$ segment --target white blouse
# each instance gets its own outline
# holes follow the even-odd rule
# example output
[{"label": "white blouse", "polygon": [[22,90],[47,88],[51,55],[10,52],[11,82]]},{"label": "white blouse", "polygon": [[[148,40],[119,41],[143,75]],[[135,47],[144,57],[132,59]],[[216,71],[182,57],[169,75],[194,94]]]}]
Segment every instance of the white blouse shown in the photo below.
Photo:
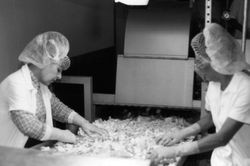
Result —
[{"label": "white blouse", "polygon": [[240,122],[245,123],[241,128],[234,136],[226,146],[215,148],[212,154],[211,161],[212,166],[228,166],[232,165],[242,166],[250,165],[249,161],[250,161],[250,114],[250,77],[244,73],[240,72],[235,74],[227,87],[224,91],[221,91],[220,83],[216,82],[210,82],[208,88],[206,96],[206,109],[211,112],[214,124],[216,128],[216,133],[220,130],[223,124],[228,117],[235,120]]}]

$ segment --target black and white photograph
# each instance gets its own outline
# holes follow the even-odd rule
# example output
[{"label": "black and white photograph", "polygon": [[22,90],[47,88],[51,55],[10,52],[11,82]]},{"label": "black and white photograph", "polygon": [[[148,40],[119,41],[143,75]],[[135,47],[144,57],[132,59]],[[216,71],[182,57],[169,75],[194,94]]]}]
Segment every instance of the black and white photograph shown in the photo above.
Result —
[{"label": "black and white photograph", "polygon": [[250,2],[246,0],[0,0],[0,166],[250,166]]}]

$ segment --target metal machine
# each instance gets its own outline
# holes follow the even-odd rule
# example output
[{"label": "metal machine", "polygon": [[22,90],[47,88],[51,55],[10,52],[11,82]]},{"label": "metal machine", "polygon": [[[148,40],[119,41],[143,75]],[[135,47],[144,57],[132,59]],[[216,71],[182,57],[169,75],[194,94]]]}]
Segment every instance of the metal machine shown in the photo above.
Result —
[{"label": "metal machine", "polygon": [[114,95],[94,94],[94,104],[101,104],[148,106],[179,107],[187,107],[191,108],[200,106],[200,101],[193,101],[194,62],[192,58],[188,57],[190,34],[190,24],[191,16],[190,5],[188,1],[179,2],[173,1],[160,1],[145,8],[128,8],[128,13],[125,26],[124,49],[123,54],[118,54],[117,57],[116,84],[116,90]]}]

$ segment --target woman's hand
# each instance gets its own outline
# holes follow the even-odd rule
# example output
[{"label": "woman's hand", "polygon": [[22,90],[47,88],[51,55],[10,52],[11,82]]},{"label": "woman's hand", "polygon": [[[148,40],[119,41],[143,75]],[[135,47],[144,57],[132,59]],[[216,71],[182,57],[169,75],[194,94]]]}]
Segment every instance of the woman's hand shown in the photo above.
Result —
[{"label": "woman's hand", "polygon": [[104,138],[108,137],[108,132],[104,129],[102,129],[92,124],[84,118],[78,114],[76,112],[73,118],[73,124],[74,124],[82,128],[83,132],[84,132],[90,137],[92,137],[93,134],[97,134]]},{"label": "woman's hand", "polygon": [[159,163],[164,159],[176,159],[176,157],[186,156],[199,153],[200,151],[199,149],[198,142],[196,141],[192,142],[187,142],[174,146],[168,147],[164,147],[162,146],[158,147],[151,151],[150,155],[149,153],[149,158],[151,159],[153,163]]},{"label": "woman's hand", "polygon": [[170,133],[166,134],[165,134],[161,136],[160,136],[156,139],[156,143],[164,146],[171,146],[178,143],[183,139],[182,136],[181,131],[177,131],[177,132],[169,134]]},{"label": "woman's hand", "polygon": [[75,133],[74,135],[71,131],[67,130],[64,130],[63,135],[61,138],[61,141],[64,142],[72,143],[76,143],[76,138]]},{"label": "woman's hand", "polygon": [[89,136],[91,137],[92,134],[97,134],[103,137],[108,137],[108,132],[104,129],[102,129],[88,122],[87,122],[82,125],[81,126],[82,130]]},{"label": "woman's hand", "polygon": [[151,151],[149,157],[153,162],[158,163],[162,160],[164,159],[168,159],[175,158],[176,156],[176,151],[175,147],[166,147],[160,146],[162,147],[158,147]]},{"label": "woman's hand", "polygon": [[63,142],[72,143],[76,143],[76,137],[71,131],[67,130],[63,130],[56,128],[52,128],[52,132],[50,138],[52,140],[57,140]]}]

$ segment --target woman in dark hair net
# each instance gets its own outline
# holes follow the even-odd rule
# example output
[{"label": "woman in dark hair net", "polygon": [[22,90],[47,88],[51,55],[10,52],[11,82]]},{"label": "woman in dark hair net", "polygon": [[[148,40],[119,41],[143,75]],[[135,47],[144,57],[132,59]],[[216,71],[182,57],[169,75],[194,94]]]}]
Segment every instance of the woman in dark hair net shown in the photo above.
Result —
[{"label": "woman in dark hair net", "polygon": [[67,69],[70,65],[70,60],[67,55],[69,50],[69,42],[63,35],[57,32],[45,32],[35,37],[23,50],[18,59],[25,64],[17,71],[10,75],[0,83],[0,146],[21,147],[23,148],[29,137],[39,140],[56,140],[75,144],[76,136],[68,130],[63,130],[53,127],[52,118],[62,122],[74,124],[82,128],[86,134],[96,133],[102,135],[106,135],[106,131],[95,126],[90,123],[74,111],[62,103],[48,88],[49,85],[56,80],[62,78],[62,71]]},{"label": "woman in dark hair net", "polygon": [[[209,82],[205,100],[205,107],[208,115],[192,125],[171,135],[164,135],[158,138],[158,143],[163,145],[153,151],[151,156],[153,160],[157,162],[163,158],[171,158],[179,156],[184,156],[203,152],[213,150],[211,161],[212,166],[250,166],[250,91],[250,77],[242,71],[250,68],[249,67],[239,45],[227,31],[217,24],[211,24],[206,27],[203,32],[195,36],[191,44],[196,54],[195,65],[196,72],[204,79]],[[192,135],[196,135],[202,131],[205,131],[214,125],[217,131],[213,134],[208,135],[197,141],[183,143],[175,145],[185,138]]]}]

